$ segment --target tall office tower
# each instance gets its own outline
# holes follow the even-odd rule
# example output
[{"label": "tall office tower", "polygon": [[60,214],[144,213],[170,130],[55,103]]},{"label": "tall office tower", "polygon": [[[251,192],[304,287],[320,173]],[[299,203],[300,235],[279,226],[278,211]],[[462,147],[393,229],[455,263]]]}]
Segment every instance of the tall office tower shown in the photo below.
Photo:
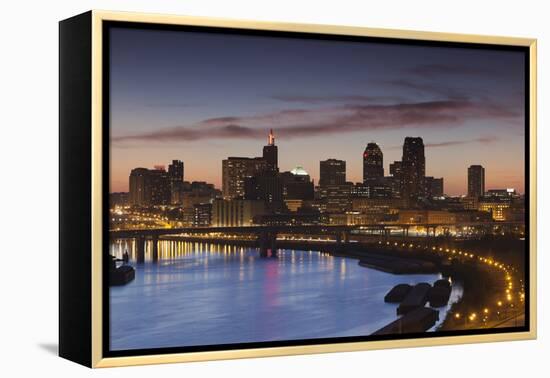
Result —
[{"label": "tall office tower", "polygon": [[283,205],[283,197],[284,187],[280,175],[269,172],[250,177],[245,178],[244,200],[263,200],[266,204],[268,209],[272,211],[278,211],[282,209]]},{"label": "tall office tower", "polygon": [[314,196],[314,185],[308,173],[300,165],[288,172],[282,172],[280,176],[283,183],[283,195],[285,200],[313,200]]},{"label": "tall office tower", "polygon": [[379,146],[375,143],[368,143],[364,151],[363,156],[363,183],[367,184],[368,183],[379,180],[384,177],[383,158],[383,154]]},{"label": "tall office tower", "polygon": [[149,188],[148,183],[149,176],[148,174],[149,170],[145,168],[136,168],[131,171],[129,178],[129,203],[132,205],[147,205],[150,198]]},{"label": "tall office tower", "polygon": [[278,172],[278,149],[275,143],[275,137],[271,128],[268,138],[268,144],[263,147],[263,158],[266,162],[267,166],[267,170],[273,172]]},{"label": "tall office tower", "polygon": [[415,199],[425,196],[425,161],[424,146],[422,138],[418,137],[406,137],[403,146],[403,154],[401,163],[402,189],[402,196],[406,199]]},{"label": "tall office tower", "polygon": [[170,203],[175,205],[181,203],[183,187],[184,175],[184,163],[180,160],[172,160],[172,162],[168,167],[168,176],[170,184],[170,194],[171,198]]},{"label": "tall office tower", "polygon": [[468,197],[474,198],[478,198],[484,195],[485,191],[485,169],[480,165],[471,165],[468,169]]},{"label": "tall office tower", "polygon": [[142,206],[157,205],[164,205],[170,203],[170,185],[167,172],[163,169],[155,169],[151,170],[144,168],[137,168],[132,170],[129,177],[130,199],[130,204]]},{"label": "tall office tower", "polygon": [[159,167],[152,170],[149,170],[151,194],[151,198],[150,203],[153,205],[165,205],[169,204],[171,199],[170,182],[169,178],[168,173],[163,167]]},{"label": "tall office tower", "polygon": [[267,167],[266,161],[262,158],[234,157],[230,157],[222,161],[222,187],[223,197],[226,199],[244,198],[245,190],[245,180],[266,171]]},{"label": "tall office tower", "polygon": [[168,175],[171,182],[180,182],[184,181],[184,165],[183,161],[179,160],[173,160],[171,164],[169,164],[168,169]]},{"label": "tall office tower", "polygon": [[346,162],[342,160],[333,159],[329,159],[324,161],[320,161],[320,175],[319,184],[320,186],[333,185],[340,185],[345,184],[346,180]]}]

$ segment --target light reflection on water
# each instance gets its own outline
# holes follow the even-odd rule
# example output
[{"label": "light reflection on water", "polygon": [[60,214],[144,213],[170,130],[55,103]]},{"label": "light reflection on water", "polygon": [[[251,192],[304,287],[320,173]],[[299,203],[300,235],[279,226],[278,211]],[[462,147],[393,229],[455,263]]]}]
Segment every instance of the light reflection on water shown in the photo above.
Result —
[{"label": "light reflection on water", "polygon": [[[110,309],[111,349],[116,350],[255,342],[368,335],[390,322],[396,319],[396,305],[383,303],[383,297],[395,284],[404,283],[433,282],[441,277],[437,274],[407,275],[394,275],[358,266],[356,260],[337,257],[314,251],[279,250],[278,258],[260,258],[257,249],[214,244],[173,241],[159,241],[159,263],[151,263],[151,244],[146,245],[146,263],[139,265],[135,264],[135,243],[130,240],[117,240],[111,246],[111,254],[121,258],[125,249],[129,252],[132,264],[136,269],[136,279],[123,287],[110,287]],[[463,289],[454,284],[450,304],[460,298]],[[440,310],[441,322],[450,305]]]}]

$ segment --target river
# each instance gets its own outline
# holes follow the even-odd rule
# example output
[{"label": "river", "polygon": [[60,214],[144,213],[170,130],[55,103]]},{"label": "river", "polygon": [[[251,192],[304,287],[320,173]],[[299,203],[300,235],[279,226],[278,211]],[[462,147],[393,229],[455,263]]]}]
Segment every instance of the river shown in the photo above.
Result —
[{"label": "river", "polygon": [[[334,256],[316,251],[279,250],[278,258],[260,258],[257,249],[188,242],[159,241],[159,259],[157,263],[150,261],[150,244],[146,249],[146,263],[136,265],[134,244],[129,240],[117,240],[112,243],[110,253],[120,258],[126,249],[131,255],[130,264],[136,268],[136,279],[124,286],[110,288],[110,350],[120,350],[205,345],[368,335],[396,319],[396,305],[384,303],[383,297],[395,284],[406,283],[433,282],[441,277],[437,274],[395,275],[358,266],[357,260]],[[443,320],[451,304],[462,296],[462,287],[454,282],[449,306],[440,309],[440,321],[434,328]]]}]

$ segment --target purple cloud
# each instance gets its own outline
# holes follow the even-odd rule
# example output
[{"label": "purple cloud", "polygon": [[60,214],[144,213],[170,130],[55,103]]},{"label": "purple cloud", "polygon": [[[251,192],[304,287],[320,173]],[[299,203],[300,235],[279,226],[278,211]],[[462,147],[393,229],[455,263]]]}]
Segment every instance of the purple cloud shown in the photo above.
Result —
[{"label": "purple cloud", "polygon": [[275,112],[252,115],[209,118],[194,125],[185,125],[144,133],[112,137],[113,142],[138,141],[191,141],[216,138],[233,139],[251,139],[262,138],[269,128],[275,128],[279,137],[288,139],[318,135],[384,129],[398,129],[412,126],[428,128],[439,127],[453,127],[473,119],[479,120],[488,119],[511,120],[521,116],[513,110],[496,104],[463,100],[440,100],[386,105],[374,104],[344,104],[328,107],[308,109],[287,109]]}]

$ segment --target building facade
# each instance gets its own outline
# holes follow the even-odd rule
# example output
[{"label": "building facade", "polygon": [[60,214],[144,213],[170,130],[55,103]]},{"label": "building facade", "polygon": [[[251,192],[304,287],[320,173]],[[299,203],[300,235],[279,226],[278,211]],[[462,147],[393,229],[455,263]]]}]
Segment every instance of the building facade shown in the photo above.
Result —
[{"label": "building facade", "polygon": [[129,201],[131,205],[138,206],[166,205],[170,203],[171,196],[170,189],[170,184],[168,174],[165,169],[156,169],[136,168],[131,171],[129,178]]},{"label": "building facade", "polygon": [[425,157],[423,140],[419,137],[406,137],[404,142],[402,159],[401,164],[401,188],[402,196],[407,199],[412,200],[425,196]]},{"label": "building facade", "polygon": [[319,186],[334,185],[341,185],[346,183],[346,162],[342,160],[334,159],[327,159],[329,160],[320,161],[320,173]]},{"label": "building facade", "polygon": [[232,200],[218,199],[213,202],[212,207],[212,225],[216,227],[247,226],[252,226],[254,223],[254,218],[266,213],[265,201],[253,200],[248,200],[236,199]]},{"label": "building facade", "polygon": [[253,177],[266,170],[267,168],[267,162],[262,158],[234,157],[230,157],[222,161],[222,187],[223,197],[226,199],[233,199],[244,198],[245,192],[245,182],[246,178]]},{"label": "building facade", "polygon": [[478,198],[484,195],[485,191],[485,169],[480,165],[471,165],[468,169],[468,197],[474,198]]},{"label": "building facade", "polygon": [[383,154],[379,146],[375,143],[368,143],[363,153],[363,183],[366,184],[378,181],[384,177],[383,158]]}]

